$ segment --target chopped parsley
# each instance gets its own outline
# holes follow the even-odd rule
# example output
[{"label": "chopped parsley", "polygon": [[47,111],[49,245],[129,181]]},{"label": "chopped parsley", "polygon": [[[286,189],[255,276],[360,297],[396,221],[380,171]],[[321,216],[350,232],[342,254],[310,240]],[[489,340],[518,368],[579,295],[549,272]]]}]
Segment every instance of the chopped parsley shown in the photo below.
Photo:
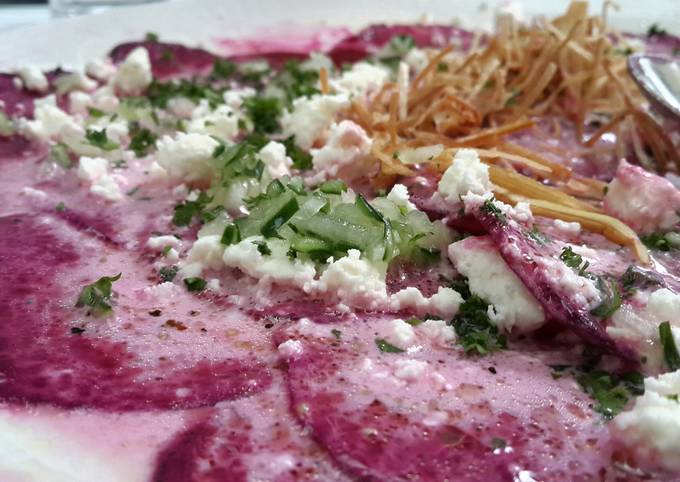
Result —
[{"label": "chopped parsley", "polygon": [[221,240],[221,244],[227,245],[231,245],[240,242],[241,238],[238,226],[233,223],[229,223],[225,228],[222,235]]},{"label": "chopped parsley", "polygon": [[496,437],[493,437],[491,441],[491,446],[493,450],[502,450],[506,448],[507,447],[507,443],[504,439]]},{"label": "chopped parsley", "polygon": [[106,131],[106,129],[98,130],[91,129],[87,129],[85,136],[89,144],[105,151],[111,151],[117,149],[119,145],[108,138]]},{"label": "chopped parsley", "polygon": [[314,69],[305,69],[298,60],[287,60],[280,71],[272,81],[272,85],[283,91],[286,101],[289,106],[292,104],[293,99],[300,97],[309,97],[320,92],[316,87],[319,76],[319,72]]},{"label": "chopped parsley", "polygon": [[487,198],[480,208],[480,212],[494,216],[498,221],[502,223],[506,223],[507,221],[505,214],[501,210],[495,203],[495,197]]},{"label": "chopped parsley", "polygon": [[614,280],[608,279],[602,276],[597,276],[597,286],[601,294],[602,300],[597,306],[590,311],[591,314],[602,319],[607,319],[620,308],[622,301],[621,293],[617,284]]},{"label": "chopped parsley", "polygon": [[598,403],[593,409],[601,414],[608,421],[621,412],[630,398],[644,393],[644,386],[643,377],[640,373],[634,372],[621,375],[611,374],[601,370],[591,369],[581,370],[576,375],[576,380],[585,392],[594,399]]},{"label": "chopped parsley", "polygon": [[337,329],[332,329],[331,332],[334,337],[338,340],[340,340],[342,335],[342,331]]},{"label": "chopped parsley", "polygon": [[404,350],[391,344],[385,340],[380,338],[376,338],[375,343],[378,348],[381,352],[390,353],[400,353],[404,352]]},{"label": "chopped parsley", "polygon": [[660,286],[664,284],[663,280],[659,274],[654,271],[644,269],[634,265],[630,265],[621,277],[619,281],[620,281],[624,297],[629,297],[639,289],[644,289],[656,286]]},{"label": "chopped parsley", "polygon": [[73,163],[69,155],[67,146],[62,143],[58,143],[50,147],[50,156],[56,164],[65,169],[67,169],[71,167]]},{"label": "chopped parsley", "polygon": [[468,355],[486,355],[494,351],[505,349],[507,345],[506,337],[498,332],[498,328],[491,321],[488,314],[489,303],[477,295],[470,293],[468,284],[464,283],[464,287],[461,291],[465,300],[461,306],[452,323],[457,336],[457,341]]},{"label": "chopped parsley", "polygon": [[66,208],[64,203],[62,202],[60,202],[56,205],[55,209],[57,212],[61,212],[65,211]]},{"label": "chopped parsley", "polygon": [[189,225],[194,217],[195,216],[200,216],[204,209],[213,199],[202,191],[195,201],[185,201],[175,206],[172,220],[173,224],[180,227]]},{"label": "chopped parsley", "polygon": [[680,354],[674,339],[670,324],[668,321],[663,321],[659,326],[659,334],[663,350],[665,361],[670,371],[675,371],[680,369]]},{"label": "chopped parsley", "polygon": [[582,257],[574,252],[570,245],[563,248],[562,252],[559,257],[561,261],[569,267],[573,269],[580,269],[583,262]]},{"label": "chopped parsley", "polygon": [[252,244],[256,245],[259,253],[264,256],[269,256],[273,253],[272,252],[268,245],[265,241],[261,240],[255,240],[251,242],[253,243]]},{"label": "chopped parsley", "polygon": [[667,31],[664,29],[660,27],[658,23],[654,23],[649,26],[649,27],[646,34],[648,38],[667,35]]},{"label": "chopped parsley", "polygon": [[105,114],[105,112],[99,109],[92,107],[88,107],[87,110],[90,117],[95,118],[100,118],[107,114]]},{"label": "chopped parsley", "polygon": [[96,316],[108,314],[113,310],[110,301],[112,290],[112,284],[121,278],[121,273],[118,274],[112,277],[104,276],[100,278],[95,282],[87,285],[82,288],[75,305],[77,307],[89,307],[88,314],[92,314]]},{"label": "chopped parsley", "polygon": [[207,285],[207,282],[203,278],[197,277],[190,277],[183,280],[186,287],[189,292],[199,293],[203,291]]},{"label": "chopped parsley", "polygon": [[410,35],[394,35],[385,46],[376,56],[377,60],[394,70],[398,67],[399,62],[407,55],[409,51],[416,47],[415,39]]},{"label": "chopped parsley", "polygon": [[272,97],[248,97],[242,102],[247,115],[253,123],[255,133],[261,133],[270,134],[279,130],[279,124],[278,119],[282,112],[282,106],[278,98]]},{"label": "chopped parsley", "polygon": [[225,59],[215,58],[213,65],[213,69],[211,75],[213,78],[222,79],[227,79],[231,77],[236,73],[237,67],[235,63],[229,60]]},{"label": "chopped parsley", "polygon": [[137,157],[141,157],[147,154],[149,149],[155,146],[157,136],[148,129],[143,127],[140,127],[138,123],[132,123],[130,127],[130,135],[131,139],[129,144],[128,149],[133,151]]},{"label": "chopped parsley", "polygon": [[157,33],[151,32],[147,32],[145,36],[145,41],[150,42],[157,42],[159,41],[159,37]]},{"label": "chopped parsley", "polygon": [[213,156],[221,166],[221,178],[222,184],[226,186],[236,177],[245,177],[254,178],[260,180],[264,171],[264,164],[257,154],[267,140],[259,136],[250,136],[238,144],[227,147],[220,144],[213,153]]},{"label": "chopped parsley", "polygon": [[162,108],[166,108],[168,103],[171,98],[180,97],[184,97],[197,103],[204,99],[213,107],[224,103],[222,92],[207,85],[201,84],[185,79],[163,82],[153,80],[147,90],[147,97],[152,106]]},{"label": "chopped parsley", "polygon": [[666,252],[671,250],[672,246],[668,239],[666,238],[664,234],[658,233],[652,233],[652,234],[641,236],[640,239],[647,248]]},{"label": "chopped parsley", "polygon": [[160,280],[163,282],[171,282],[175,277],[179,269],[175,266],[165,266],[160,268],[159,273]]},{"label": "chopped parsley", "polygon": [[301,170],[307,170],[312,168],[312,156],[295,144],[294,135],[284,140],[283,143],[286,148],[286,152],[293,162],[292,167]]}]

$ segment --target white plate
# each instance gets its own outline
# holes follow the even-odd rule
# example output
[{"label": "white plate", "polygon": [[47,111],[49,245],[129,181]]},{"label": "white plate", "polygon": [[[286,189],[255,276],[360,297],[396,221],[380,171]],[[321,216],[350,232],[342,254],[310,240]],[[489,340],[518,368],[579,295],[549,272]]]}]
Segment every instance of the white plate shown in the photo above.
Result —
[{"label": "white plate", "polygon": [[[103,55],[114,45],[123,41],[140,38],[148,31],[157,32],[163,39],[181,41],[215,50],[217,38],[241,37],[273,25],[320,24],[358,28],[372,22],[413,22],[425,17],[439,23],[456,22],[463,26],[488,28],[492,25],[494,12],[499,3],[508,4],[509,0],[345,0],[341,1],[297,0],[247,0],[177,0],[172,2],[118,8],[94,15],[57,20],[44,24],[12,30],[0,35],[0,70],[8,70],[19,65],[34,64],[47,68],[59,65],[70,67],[81,65],[86,59]],[[609,12],[610,22],[619,28],[640,33],[654,22],[675,33],[680,32],[680,2],[668,0],[617,0],[621,10]],[[523,10],[525,18],[540,14],[551,16],[559,14],[567,8],[569,2],[565,0],[525,0],[521,2],[512,2],[511,8]],[[591,4],[591,13],[600,12],[603,0],[593,0]]]}]

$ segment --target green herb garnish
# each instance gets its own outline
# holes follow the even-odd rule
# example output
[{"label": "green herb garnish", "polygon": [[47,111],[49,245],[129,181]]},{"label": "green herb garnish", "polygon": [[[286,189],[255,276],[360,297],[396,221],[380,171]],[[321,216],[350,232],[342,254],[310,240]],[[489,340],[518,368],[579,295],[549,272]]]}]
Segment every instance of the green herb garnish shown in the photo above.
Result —
[{"label": "green herb garnish", "polygon": [[256,245],[259,253],[264,256],[269,256],[273,253],[272,252],[268,245],[265,241],[259,240],[255,240],[251,242],[253,243],[252,244]]},{"label": "green herb garnish", "polygon": [[336,329],[332,329],[331,332],[334,337],[339,340],[340,339],[342,334],[341,330]]},{"label": "green herb garnish", "polygon": [[594,308],[589,312],[593,315],[602,319],[607,319],[620,308],[622,301],[621,293],[616,282],[612,280],[599,276],[597,279],[597,286],[600,291],[603,300]]},{"label": "green herb garnish", "polygon": [[162,282],[171,282],[175,277],[179,269],[175,266],[165,266],[160,268],[159,272],[159,276]]},{"label": "green herb garnish", "polygon": [[105,151],[109,151],[117,149],[120,145],[110,140],[107,136],[106,129],[100,131],[91,129],[87,129],[85,136],[89,144]]},{"label": "green herb garnish", "polygon": [[279,130],[279,124],[278,119],[282,112],[282,107],[279,99],[272,97],[248,97],[243,102],[243,106],[248,116],[253,123],[255,132],[270,134]]},{"label": "green herb garnish", "polygon": [[658,233],[652,233],[652,234],[641,236],[640,239],[647,248],[666,252],[671,250],[672,246],[664,234]]},{"label": "green herb garnish", "polygon": [[222,79],[227,79],[231,77],[236,73],[237,67],[235,63],[229,60],[216,58],[213,64],[213,69],[211,75],[213,78]]},{"label": "green herb garnish", "polygon": [[141,157],[147,154],[149,149],[155,146],[157,136],[147,128],[140,127],[138,123],[131,123],[130,134],[131,140],[128,146],[128,149],[133,151],[137,157]]},{"label": "green herb garnish", "polygon": [[585,392],[598,402],[594,410],[600,413],[605,419],[609,420],[621,412],[630,398],[644,393],[644,387],[643,376],[639,373],[634,372],[622,375],[617,375],[608,373],[601,370],[587,369],[576,374],[576,380]]},{"label": "green herb garnish", "polygon": [[391,344],[385,340],[380,338],[376,338],[375,343],[378,348],[381,352],[390,353],[401,353],[406,351],[402,349]]},{"label": "green herb garnish", "polygon": [[659,334],[662,346],[663,346],[664,359],[670,371],[675,371],[680,369],[680,354],[676,345],[673,335],[670,323],[668,321],[664,321],[659,326]]},{"label": "green herb garnish", "polygon": [[647,31],[647,37],[650,38],[658,36],[663,36],[667,35],[667,31],[664,29],[660,27],[658,23],[655,23],[651,24]]},{"label": "green herb garnish", "polygon": [[199,293],[204,290],[208,283],[203,279],[199,277],[190,277],[183,280],[186,287],[189,292]]},{"label": "green herb garnish", "polygon": [[111,292],[113,283],[120,279],[122,272],[117,275],[112,277],[104,276],[100,278],[95,282],[87,285],[82,288],[75,305],[77,307],[90,307],[88,314],[92,314],[96,316],[107,314],[112,311],[112,307],[110,303]]},{"label": "green herb garnish", "polygon": [[159,41],[159,37],[157,33],[151,32],[147,32],[145,36],[145,40],[148,42],[157,42]]},{"label": "green herb garnish", "polygon": [[92,107],[88,107],[87,110],[90,117],[95,118],[100,118],[106,115],[107,114],[103,111],[99,109]]},{"label": "green herb garnish", "polygon": [[282,142],[286,148],[286,152],[293,162],[292,167],[301,170],[307,170],[312,168],[312,156],[303,150],[296,144],[293,135]]},{"label": "green herb garnish", "polygon": [[489,304],[485,300],[474,294],[471,294],[460,307],[458,312],[453,320],[453,326],[458,338],[458,342],[463,348],[466,354],[471,355],[485,355],[491,352],[506,348],[507,344],[506,337],[498,332],[498,328],[491,321],[488,315]]}]

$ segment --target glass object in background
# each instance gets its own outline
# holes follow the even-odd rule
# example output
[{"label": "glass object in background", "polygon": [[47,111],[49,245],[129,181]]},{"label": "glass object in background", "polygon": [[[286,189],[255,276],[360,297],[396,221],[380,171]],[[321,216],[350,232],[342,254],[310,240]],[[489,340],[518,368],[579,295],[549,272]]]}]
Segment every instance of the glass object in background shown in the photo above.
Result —
[{"label": "glass object in background", "polygon": [[112,7],[144,4],[157,2],[163,0],[49,0],[50,13],[53,18],[81,15],[102,11]]}]

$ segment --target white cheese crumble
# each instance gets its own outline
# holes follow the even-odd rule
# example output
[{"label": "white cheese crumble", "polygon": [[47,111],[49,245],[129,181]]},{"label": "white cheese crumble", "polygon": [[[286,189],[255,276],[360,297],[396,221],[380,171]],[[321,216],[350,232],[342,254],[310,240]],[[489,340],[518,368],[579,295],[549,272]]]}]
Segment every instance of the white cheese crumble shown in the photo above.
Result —
[{"label": "white cheese crumble", "polygon": [[436,343],[442,344],[446,344],[456,339],[455,331],[452,326],[448,325],[445,320],[439,320],[429,319],[417,326],[418,332],[423,334],[427,338]]},{"label": "white cheese crumble", "polygon": [[108,160],[98,157],[90,157],[82,156],[79,160],[77,175],[79,179],[90,183],[90,191],[94,194],[110,201],[119,201],[123,199],[123,194],[117,182],[112,175],[108,174]]},{"label": "white cheese crumble", "polygon": [[471,149],[459,149],[456,153],[452,163],[443,174],[438,186],[438,193],[446,200],[450,202],[459,202],[462,196],[470,192],[480,195],[487,193],[493,188],[489,177],[488,166],[482,163],[476,151]]},{"label": "white cheese crumble", "polygon": [[615,178],[609,183],[603,206],[606,213],[616,217],[624,222],[640,233],[645,234],[657,231],[665,231],[670,229],[680,221],[678,210],[680,210],[680,191],[668,180],[651,173],[640,167],[631,165],[622,160],[617,170]]},{"label": "white cheese crumble", "polygon": [[63,140],[72,139],[84,136],[84,130],[74,118],[56,106],[56,99],[54,95],[49,95],[44,98],[35,100],[34,119],[23,122],[22,130],[30,137],[44,142],[52,139]]},{"label": "white cheese crumble", "polygon": [[395,319],[390,322],[390,331],[387,336],[388,339],[391,343],[400,348],[405,349],[415,340],[415,333],[412,326],[401,319]]},{"label": "white cheese crumble", "polygon": [[92,77],[101,81],[106,81],[113,77],[116,72],[116,67],[107,59],[95,59],[90,60],[86,63],[85,70],[88,76]]},{"label": "white cheese crumble", "polygon": [[470,290],[490,303],[489,316],[499,329],[506,332],[530,332],[541,326],[545,321],[545,317],[542,307],[517,276],[507,265],[491,240],[487,237],[469,237],[448,246],[448,255],[454,265],[459,272],[468,278]]},{"label": "white cheese crumble", "polygon": [[210,178],[213,169],[210,161],[215,148],[220,144],[210,136],[203,134],[178,132],[175,137],[165,135],[156,142],[158,163],[167,171],[171,179],[179,181],[191,182]]},{"label": "white cheese crumble", "polygon": [[399,207],[402,207],[409,211],[417,209],[416,207],[410,200],[410,199],[407,187],[402,184],[396,183],[387,195],[386,198],[392,202]]},{"label": "white cheese crumble", "polygon": [[449,287],[439,287],[438,291],[428,299],[415,287],[407,287],[395,293],[390,298],[390,308],[397,311],[408,309],[413,309],[420,315],[429,314],[445,318],[452,318],[457,312],[462,300],[461,295]]},{"label": "white cheese crumble", "polygon": [[680,403],[677,398],[680,394],[680,370],[655,377],[649,377],[644,379],[645,393],[636,399],[635,404],[631,410],[622,413],[615,418],[613,422],[616,428],[621,434],[620,440],[640,457],[643,462],[652,465],[659,465],[670,470],[680,470],[680,444],[677,437],[680,432]]},{"label": "white cheese crumble", "polygon": [[328,129],[333,122],[338,112],[349,105],[348,97],[342,93],[335,95],[315,95],[311,97],[299,97],[293,101],[292,111],[286,110],[280,119],[284,137],[295,136],[295,141],[298,146],[305,150],[311,149],[316,141],[325,137]]},{"label": "white cheese crumble", "polygon": [[187,254],[187,262],[192,263],[200,263],[201,267],[201,271],[206,268],[213,269],[219,269],[223,264],[223,259],[225,246],[220,241],[222,235],[211,235],[213,234],[200,237],[195,241]]},{"label": "white cheese crumble", "polygon": [[162,250],[167,247],[175,248],[181,245],[181,241],[176,237],[172,235],[161,235],[157,236],[151,236],[147,241],[146,246],[154,250]]},{"label": "white cheese crumble", "polygon": [[399,359],[394,362],[395,367],[394,374],[397,378],[408,381],[415,381],[422,377],[425,373],[428,367],[428,362],[426,361],[411,359]]},{"label": "white cheese crumble", "polygon": [[360,306],[372,309],[382,307],[386,303],[387,297],[384,273],[378,270],[368,261],[361,258],[361,251],[354,249],[350,249],[345,257],[334,260],[331,256],[328,260],[328,265],[312,288],[313,290],[332,294],[343,303],[353,306]]},{"label": "white cheese crumble", "polygon": [[23,84],[26,89],[38,92],[44,92],[48,90],[49,86],[49,81],[42,71],[36,66],[21,67],[16,72],[19,76]]},{"label": "white cheese crumble", "polygon": [[366,166],[364,161],[370,153],[372,140],[361,126],[349,120],[344,120],[337,124],[333,124],[330,128],[328,139],[325,145],[319,149],[311,149],[312,161],[315,173],[310,182],[317,183],[330,178],[337,177],[340,172],[343,177],[351,179],[366,172]]},{"label": "white cheese crumble", "polygon": [[635,345],[639,352],[648,358],[648,367],[662,368],[663,364],[658,327],[660,323],[668,320],[671,324],[671,330],[676,342],[680,347],[680,295],[665,288],[656,290],[647,296],[640,292],[633,298],[632,303],[626,303],[612,315],[607,331],[610,336],[624,340]]},{"label": "white cheese crumble", "polygon": [[108,160],[100,157],[90,157],[82,156],[79,160],[77,175],[79,179],[92,182],[106,174],[108,169]]},{"label": "white cheese crumble", "polygon": [[245,239],[234,245],[227,246],[224,250],[223,261],[226,266],[237,268],[258,280],[265,285],[275,282],[303,288],[311,283],[315,277],[316,271],[313,263],[301,261],[297,259],[291,260],[287,255],[287,243],[271,239],[266,241],[272,253],[271,255],[261,255],[253,241],[265,241],[261,236],[254,236]]},{"label": "white cheese crumble", "polygon": [[73,73],[62,75],[56,78],[54,82],[58,94],[64,94],[73,91],[89,91],[94,90],[98,86],[97,82],[91,79],[81,72],[73,72]]},{"label": "white cheese crumble", "polygon": [[292,359],[300,356],[303,352],[303,347],[302,343],[298,340],[290,339],[278,345],[277,350],[280,355],[285,359]]},{"label": "white cheese crumble", "polygon": [[148,52],[145,47],[137,47],[129,53],[125,59],[119,66],[114,78],[114,84],[124,94],[132,95],[141,93],[145,88],[149,86],[153,78],[151,68],[151,64]]},{"label": "white cheese crumble", "polygon": [[29,186],[27,186],[23,188],[22,187],[21,194],[38,200],[42,200],[47,198],[47,194],[44,190],[35,189]]},{"label": "white cheese crumble", "polygon": [[195,133],[206,134],[218,137],[222,139],[231,141],[235,140],[239,133],[239,129],[238,125],[239,117],[238,113],[231,107],[227,105],[220,105],[213,111],[208,102],[203,99],[196,108],[190,114],[191,119],[187,125],[187,131]]},{"label": "white cheese crumble", "polygon": [[258,156],[260,160],[264,163],[266,171],[273,180],[285,176],[290,176],[291,174],[290,169],[293,163],[292,159],[286,155],[286,149],[283,143],[274,141],[270,141],[259,151]]},{"label": "white cheese crumble", "polygon": [[390,74],[387,69],[376,65],[365,62],[358,62],[342,74],[339,78],[330,80],[329,84],[336,92],[352,96],[358,96],[363,97],[377,92],[389,79]]},{"label": "white cheese crumble", "polygon": [[576,222],[566,222],[558,219],[554,220],[554,225],[557,229],[566,234],[573,235],[578,235],[581,231],[581,227],[580,223]]},{"label": "white cheese crumble", "polygon": [[575,303],[588,310],[592,309],[600,303],[601,299],[601,294],[594,281],[589,278],[580,275],[557,258],[552,258],[542,257],[535,260],[544,273],[547,278],[554,281],[555,285],[558,286],[562,293],[572,298]]}]

